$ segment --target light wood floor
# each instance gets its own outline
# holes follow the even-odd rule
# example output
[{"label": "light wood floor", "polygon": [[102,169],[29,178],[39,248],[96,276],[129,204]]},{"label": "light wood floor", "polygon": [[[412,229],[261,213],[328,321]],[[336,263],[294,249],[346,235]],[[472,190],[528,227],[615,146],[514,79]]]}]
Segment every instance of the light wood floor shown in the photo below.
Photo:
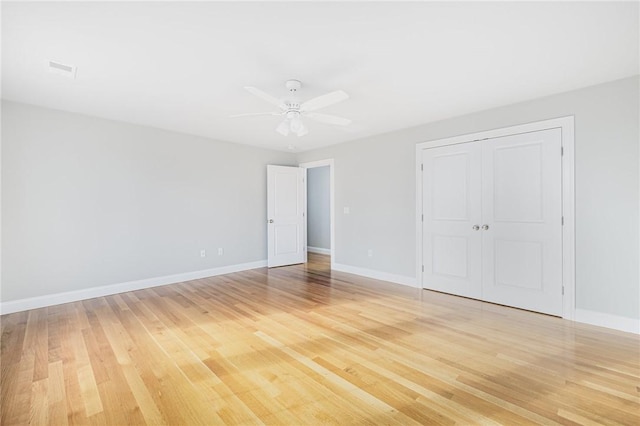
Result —
[{"label": "light wood floor", "polygon": [[556,318],[329,271],[325,256],[312,255],[310,264],[268,270],[260,269],[2,316],[1,424],[144,424],[398,424],[640,424],[640,352],[638,336],[569,322]]}]

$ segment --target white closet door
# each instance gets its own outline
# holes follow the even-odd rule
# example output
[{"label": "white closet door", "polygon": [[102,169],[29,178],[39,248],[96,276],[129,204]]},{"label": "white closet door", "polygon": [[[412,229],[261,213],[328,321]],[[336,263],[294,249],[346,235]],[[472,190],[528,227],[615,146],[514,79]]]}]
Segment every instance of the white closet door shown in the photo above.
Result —
[{"label": "white closet door", "polygon": [[482,222],[483,227],[482,233],[482,300],[554,315],[562,315],[562,229],[561,132],[559,128],[486,140],[482,142]]},{"label": "white closet door", "polygon": [[481,202],[480,167],[481,153],[479,144],[473,143],[461,144],[423,150],[423,209],[424,214],[423,251],[423,260],[424,270],[422,287],[472,298],[481,298],[481,232],[473,228],[480,224]]}]

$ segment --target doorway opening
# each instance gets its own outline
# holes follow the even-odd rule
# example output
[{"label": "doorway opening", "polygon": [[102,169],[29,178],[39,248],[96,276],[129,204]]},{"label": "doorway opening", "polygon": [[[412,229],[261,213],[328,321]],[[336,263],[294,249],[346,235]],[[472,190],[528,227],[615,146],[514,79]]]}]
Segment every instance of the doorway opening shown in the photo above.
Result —
[{"label": "doorway opening", "polygon": [[332,267],[335,260],[334,204],[334,177],[333,158],[305,163],[298,165],[306,170],[306,191],[307,197],[306,236],[307,252],[312,256],[320,256],[324,259],[328,258]]}]

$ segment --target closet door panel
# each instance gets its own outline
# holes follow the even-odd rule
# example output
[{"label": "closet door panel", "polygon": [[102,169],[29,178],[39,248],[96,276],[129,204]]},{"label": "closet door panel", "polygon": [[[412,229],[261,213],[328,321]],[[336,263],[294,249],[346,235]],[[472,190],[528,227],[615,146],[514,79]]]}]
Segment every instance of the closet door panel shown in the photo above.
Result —
[{"label": "closet door panel", "polygon": [[560,129],[547,130],[486,140],[482,142],[482,252],[482,299],[488,301],[554,315],[562,315],[562,233],[561,138]]},{"label": "closet door panel", "polygon": [[424,214],[423,251],[423,264],[425,268],[422,285],[425,288],[468,297],[481,298],[481,281],[481,236],[479,231],[474,229],[474,225],[479,225],[481,188],[480,181],[480,145],[472,143],[455,145],[423,150],[423,209]]}]

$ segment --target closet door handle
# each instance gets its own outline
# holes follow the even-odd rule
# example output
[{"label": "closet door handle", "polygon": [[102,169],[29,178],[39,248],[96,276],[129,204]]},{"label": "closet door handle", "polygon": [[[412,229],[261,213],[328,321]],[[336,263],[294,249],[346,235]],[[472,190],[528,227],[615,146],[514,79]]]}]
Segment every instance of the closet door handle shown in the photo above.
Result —
[{"label": "closet door handle", "polygon": [[475,231],[478,231],[480,228],[480,226],[478,225],[473,225],[472,229]]},{"label": "closet door handle", "polygon": [[488,230],[489,229],[489,225],[486,224],[482,226],[483,231],[484,230]]}]

